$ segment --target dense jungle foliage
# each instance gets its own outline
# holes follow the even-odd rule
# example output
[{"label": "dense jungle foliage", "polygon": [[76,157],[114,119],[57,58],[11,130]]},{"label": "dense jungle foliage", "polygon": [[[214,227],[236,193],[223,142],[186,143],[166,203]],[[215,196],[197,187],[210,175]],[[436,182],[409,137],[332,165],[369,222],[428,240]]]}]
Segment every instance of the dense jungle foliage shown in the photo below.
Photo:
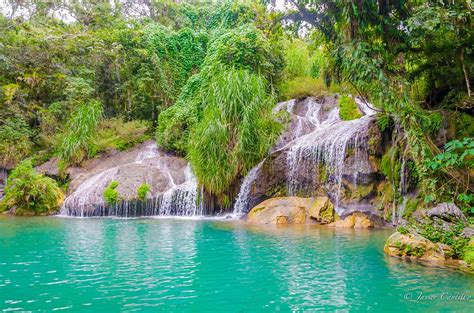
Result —
[{"label": "dense jungle foliage", "polygon": [[[474,66],[472,11],[470,1],[412,0],[393,1],[331,0],[300,1],[293,0],[283,9],[272,1],[221,1],[211,2],[135,1],[96,2],[92,1],[28,2],[11,1],[0,17],[0,166],[10,169],[39,164],[53,157],[59,158],[61,171],[109,149],[123,150],[154,137],[161,147],[188,158],[200,183],[226,207],[232,202],[232,186],[265,156],[282,129],[271,111],[277,101],[338,92],[341,96],[341,119],[358,118],[349,94],[361,96],[378,111],[378,124],[382,130],[393,135],[396,145],[382,161],[382,167],[391,168],[409,163],[409,175],[427,204],[453,200],[468,214],[473,214],[474,203],[472,177],[474,154],[474,135],[472,81]],[[437,135],[441,127],[448,128],[450,143],[444,142]],[[399,178],[385,170],[400,194]]]}]

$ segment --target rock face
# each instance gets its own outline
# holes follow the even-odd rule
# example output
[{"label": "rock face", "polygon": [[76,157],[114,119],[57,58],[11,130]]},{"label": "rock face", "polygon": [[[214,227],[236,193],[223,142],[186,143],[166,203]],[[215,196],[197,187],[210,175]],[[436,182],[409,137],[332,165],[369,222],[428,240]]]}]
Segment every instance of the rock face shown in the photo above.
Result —
[{"label": "rock face", "polygon": [[306,223],[306,214],[312,203],[312,199],[308,198],[290,197],[281,197],[279,198],[274,198],[266,200],[253,208],[248,215],[247,220],[252,223],[269,224],[302,224]]},{"label": "rock face", "polygon": [[402,234],[399,232],[394,232],[387,240],[384,247],[384,252],[392,256],[413,259],[418,259],[431,262],[442,262],[452,259],[453,251],[449,246],[441,243],[435,243],[419,235],[410,233],[406,234]]},{"label": "rock face", "polygon": [[455,222],[459,221],[466,222],[468,221],[460,209],[453,203],[441,203],[426,212],[427,216],[432,219],[438,218],[447,222]]},{"label": "rock face", "polygon": [[266,159],[252,170],[244,180],[233,213],[245,214],[254,206],[260,202],[271,197],[292,196],[314,197],[323,196],[330,198],[338,215],[347,215],[352,212],[362,212],[372,215],[383,215],[378,211],[377,186],[382,176],[379,171],[377,160],[382,151],[382,137],[373,117],[374,112],[369,109],[356,98],[360,110],[364,113],[363,117],[350,121],[342,121],[339,116],[337,95],[319,98],[309,98],[301,101],[293,100],[278,104],[274,111],[288,122],[286,130],[282,134]]},{"label": "rock face", "polygon": [[308,216],[321,224],[326,224],[330,223],[339,218],[337,214],[334,210],[334,206],[330,200],[326,197],[316,197],[311,204],[308,211]]},{"label": "rock face", "polygon": [[[162,214],[191,215],[199,214],[197,204],[197,183],[188,163],[183,159],[169,154],[159,149],[154,142],[148,141],[131,150],[104,156],[90,160],[81,168],[70,168],[68,172],[72,180],[69,185],[68,195],[60,212],[65,215],[94,216],[114,215],[125,216],[158,215]],[[115,206],[108,206],[105,202],[103,196],[104,190],[112,180],[119,183],[117,190],[121,201]],[[148,184],[150,188],[146,202],[136,201],[138,187],[144,183]]]},{"label": "rock face", "polygon": [[354,212],[348,216],[343,219],[338,220],[333,223],[329,224],[329,226],[339,228],[353,228],[357,229],[370,228],[381,225],[377,223],[373,220],[367,215],[363,213],[359,212]]},{"label": "rock face", "polygon": [[301,224],[315,222],[322,224],[326,224],[334,221],[338,217],[334,210],[334,207],[330,200],[326,197],[307,198],[295,197],[277,197],[275,198],[267,199],[253,208],[249,213],[246,220],[252,223],[269,224]]}]

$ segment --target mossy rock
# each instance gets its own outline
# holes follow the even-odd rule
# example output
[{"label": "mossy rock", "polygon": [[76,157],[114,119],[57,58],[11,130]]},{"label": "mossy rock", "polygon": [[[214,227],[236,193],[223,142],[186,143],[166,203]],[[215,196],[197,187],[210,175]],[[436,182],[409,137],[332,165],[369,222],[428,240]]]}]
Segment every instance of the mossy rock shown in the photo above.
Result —
[{"label": "mossy rock", "polygon": [[334,206],[330,200],[326,197],[316,197],[312,203],[308,211],[308,214],[311,219],[313,219],[322,224],[327,224],[332,222],[339,218],[337,214],[334,209]]},{"label": "mossy rock", "polygon": [[339,109],[339,115],[342,120],[353,120],[362,117],[362,115],[358,108],[357,104],[353,98],[349,96],[345,95],[339,98],[339,103],[338,101]]}]

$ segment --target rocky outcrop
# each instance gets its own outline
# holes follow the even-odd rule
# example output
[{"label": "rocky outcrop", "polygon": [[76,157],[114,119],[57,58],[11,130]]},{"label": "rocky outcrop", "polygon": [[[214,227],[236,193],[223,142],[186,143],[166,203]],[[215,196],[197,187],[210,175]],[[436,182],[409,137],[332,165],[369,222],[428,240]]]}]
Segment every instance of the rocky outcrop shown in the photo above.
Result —
[{"label": "rocky outcrop", "polygon": [[357,229],[370,228],[377,226],[382,226],[378,223],[372,219],[367,215],[361,212],[355,212],[342,219],[338,220],[330,224],[329,225],[329,226],[339,228],[353,228]]},{"label": "rocky outcrop", "polygon": [[427,216],[432,219],[439,219],[443,220],[447,222],[456,222],[460,221],[463,222],[467,222],[466,218],[460,209],[453,203],[440,203],[426,212]]},{"label": "rocky outcrop", "polygon": [[400,232],[396,232],[387,239],[384,248],[384,252],[391,256],[412,259],[417,259],[430,262],[442,263],[447,260],[452,260],[453,252],[452,248],[445,244],[439,243],[435,243],[419,235],[410,233],[402,234]]},{"label": "rocky outcrop", "polygon": [[410,220],[404,222],[404,226],[399,227],[399,230],[387,239],[384,250],[388,255],[408,259],[413,259],[425,261],[444,266],[457,268],[466,271],[474,271],[474,243],[472,239],[474,232],[473,228],[469,226],[466,218],[458,207],[452,203],[441,203],[430,209],[426,210],[419,210],[418,214],[413,214]]},{"label": "rocky outcrop", "polygon": [[[377,186],[383,177],[379,170],[377,158],[382,154],[382,136],[371,111],[356,98],[360,110],[366,114],[362,118],[350,121],[342,121],[339,117],[337,105],[338,96],[327,96],[320,98],[307,98],[301,101],[293,100],[277,104],[275,111],[283,121],[287,121],[287,127],[276,143],[268,157],[251,172],[253,177],[252,181],[245,181],[245,188],[240,190],[246,192],[238,199],[239,213],[245,213],[258,203],[268,198],[286,196],[317,197],[322,196],[330,198],[338,215],[346,215],[352,212],[362,212],[372,215],[382,216],[383,212],[376,210],[380,206],[377,191]],[[242,206],[242,198],[246,199],[246,203]]]},{"label": "rocky outcrop", "polygon": [[307,212],[313,200],[309,198],[289,197],[281,197],[279,198],[275,198],[269,199],[254,207],[249,213],[247,219],[250,223],[269,224],[302,224],[306,223],[306,216]]},{"label": "rocky outcrop", "polygon": [[267,224],[294,224],[315,223],[326,224],[334,221],[338,217],[334,210],[334,207],[330,200],[326,197],[307,198],[297,197],[276,197],[264,201],[256,206],[248,213],[247,220],[252,223]]},{"label": "rocky outcrop", "polygon": [[339,218],[336,212],[335,214],[334,206],[330,200],[326,197],[316,197],[311,204],[308,211],[308,216],[321,224],[326,224],[330,223]]},{"label": "rocky outcrop", "polygon": [[[186,160],[169,154],[162,150],[152,141],[148,141],[128,151],[103,155],[88,161],[81,167],[67,169],[71,180],[67,197],[60,212],[61,214],[86,216],[107,215],[132,216],[169,214],[186,215],[197,215],[197,182]],[[118,182],[118,192],[120,201],[113,207],[106,204],[103,195],[105,189],[113,180]],[[147,184],[150,188],[145,201],[137,201],[137,189],[142,184]],[[39,167],[46,171],[48,166]]]}]

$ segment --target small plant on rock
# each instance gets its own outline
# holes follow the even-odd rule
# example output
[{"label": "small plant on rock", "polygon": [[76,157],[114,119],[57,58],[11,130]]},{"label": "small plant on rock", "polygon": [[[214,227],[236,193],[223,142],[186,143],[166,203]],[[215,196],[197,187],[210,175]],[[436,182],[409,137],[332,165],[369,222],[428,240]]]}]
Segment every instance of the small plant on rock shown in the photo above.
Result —
[{"label": "small plant on rock", "polygon": [[146,184],[147,183],[142,183],[137,189],[137,197],[142,201],[144,201],[146,199],[147,195],[150,191],[151,190],[150,185]]},{"label": "small plant on rock", "polygon": [[119,194],[117,190],[116,189],[119,185],[120,184],[116,181],[111,181],[108,186],[104,189],[103,196],[105,201],[109,206],[113,206],[116,205],[119,199]]}]

